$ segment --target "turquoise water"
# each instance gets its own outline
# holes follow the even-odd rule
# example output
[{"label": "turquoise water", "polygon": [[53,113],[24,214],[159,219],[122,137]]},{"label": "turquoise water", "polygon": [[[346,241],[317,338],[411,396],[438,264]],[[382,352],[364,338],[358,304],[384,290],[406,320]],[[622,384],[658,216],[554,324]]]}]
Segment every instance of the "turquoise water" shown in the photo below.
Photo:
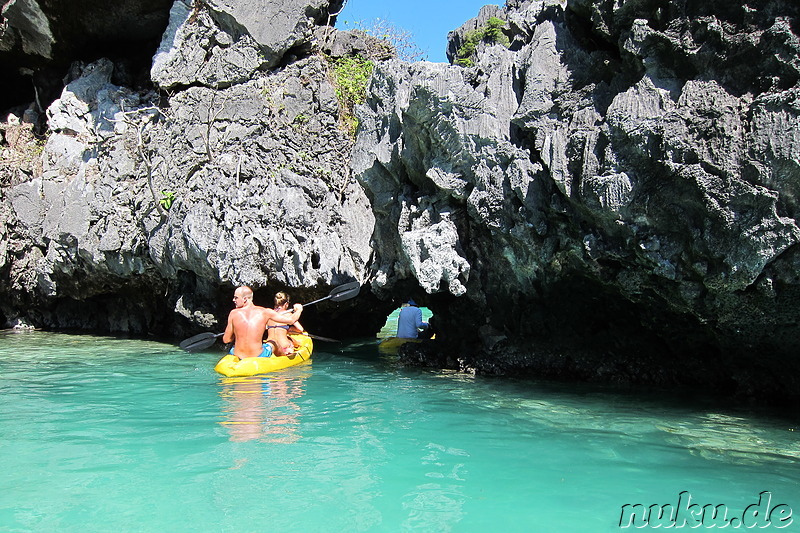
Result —
[{"label": "turquoise water", "polygon": [[[378,355],[375,339],[346,345],[318,343],[312,364],[260,377],[225,379],[212,371],[219,352],[189,354],[162,343],[32,332],[0,332],[0,450],[4,468],[0,478],[0,530],[6,532],[272,532],[351,532],[618,531],[623,504],[677,504],[679,493],[687,490],[696,504],[726,505],[731,516],[739,515],[769,490],[772,504],[800,512],[800,428],[790,421],[721,408],[704,401],[687,402],[657,392],[624,393],[605,388],[477,378],[464,374],[398,368],[393,358]],[[785,531],[798,530],[797,516]]]}]

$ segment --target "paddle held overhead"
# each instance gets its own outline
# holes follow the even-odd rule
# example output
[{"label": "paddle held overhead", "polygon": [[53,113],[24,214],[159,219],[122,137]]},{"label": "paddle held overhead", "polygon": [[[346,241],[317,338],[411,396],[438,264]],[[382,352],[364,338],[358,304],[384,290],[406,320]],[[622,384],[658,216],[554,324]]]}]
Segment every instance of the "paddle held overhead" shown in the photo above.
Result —
[{"label": "paddle held overhead", "polygon": [[[354,281],[335,287],[327,296],[303,305],[306,307],[329,299],[335,302],[347,300],[352,298],[358,295],[360,291],[360,282]],[[204,349],[213,345],[218,337],[222,337],[223,333],[219,333],[205,332],[186,339],[179,344],[180,348],[188,352],[192,352]],[[321,337],[317,337],[313,335],[308,335],[313,339],[317,339],[332,342],[339,342],[337,340]]]}]

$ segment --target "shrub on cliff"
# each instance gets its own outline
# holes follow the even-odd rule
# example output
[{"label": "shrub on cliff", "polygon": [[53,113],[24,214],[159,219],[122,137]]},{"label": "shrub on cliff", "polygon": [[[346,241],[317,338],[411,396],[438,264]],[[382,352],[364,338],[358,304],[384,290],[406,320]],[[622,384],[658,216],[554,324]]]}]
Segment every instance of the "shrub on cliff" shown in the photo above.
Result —
[{"label": "shrub on cliff", "polygon": [[25,181],[34,174],[41,172],[41,155],[44,148],[44,141],[35,134],[33,124],[29,123],[21,123],[17,117],[10,115],[6,121],[0,122],[0,186],[6,186],[19,181]]},{"label": "shrub on cliff", "polygon": [[378,18],[368,22],[361,21],[351,22],[345,21],[345,26],[349,29],[357,30],[378,39],[388,48],[392,50],[392,55],[402,60],[411,62],[423,60],[427,59],[427,54],[421,50],[414,40],[413,34],[407,30],[398,27],[388,21]]},{"label": "shrub on cliff", "polygon": [[348,56],[337,58],[329,58],[334,76],[334,83],[340,108],[340,116],[345,129],[354,135],[358,124],[354,111],[355,106],[364,102],[366,98],[366,88],[374,66],[373,62],[365,59],[360,56]]},{"label": "shrub on cliff", "polygon": [[473,58],[477,50],[477,47],[480,42],[499,44],[508,47],[510,44],[510,39],[502,31],[505,21],[497,17],[490,17],[487,22],[486,26],[469,31],[464,34],[464,42],[459,48],[456,54],[455,64],[466,67],[474,66]]}]

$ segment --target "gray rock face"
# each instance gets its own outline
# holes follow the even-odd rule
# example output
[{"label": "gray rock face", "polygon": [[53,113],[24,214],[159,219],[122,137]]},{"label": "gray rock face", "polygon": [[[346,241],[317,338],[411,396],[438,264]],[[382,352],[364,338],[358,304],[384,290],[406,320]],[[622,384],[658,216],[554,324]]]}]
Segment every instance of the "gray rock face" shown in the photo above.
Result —
[{"label": "gray rock face", "polygon": [[262,0],[255,2],[226,1],[208,1],[205,8],[201,9],[184,0],[176,0],[170,11],[170,21],[153,62],[150,78],[160,86],[167,89],[180,85],[186,86],[197,83],[216,88],[225,87],[248,80],[258,71],[277,66],[293,48],[305,46],[309,43],[315,28],[326,20],[329,0],[321,0],[311,3],[307,0]]},{"label": "gray rock face", "polygon": [[72,56],[84,46],[103,42],[107,43],[142,42],[160,36],[166,23],[167,12],[173,0],[119,0],[112,9],[95,0],[75,0],[67,4],[37,0],[10,0],[3,5],[3,43],[0,47],[0,59],[9,60],[22,56],[28,56],[27,66],[32,67],[42,65],[35,60],[51,60],[59,62]]},{"label": "gray rock face", "polygon": [[[664,6],[550,0],[513,2],[503,11],[488,7],[451,36],[451,60],[469,31],[482,28],[491,15],[504,19],[510,46],[479,42],[475,67],[393,63],[381,64],[372,78],[371,97],[361,111],[364,125],[354,151],[354,170],[378,211],[376,234],[393,245],[375,250],[373,290],[390,293],[412,275],[428,293],[453,362],[487,372],[675,383],[704,383],[737,390],[763,389],[782,396],[797,390],[796,372],[786,375],[787,365],[797,370],[797,252],[800,233],[794,193],[799,182],[798,36],[788,21],[798,19],[798,5],[785,2],[703,6],[673,1]],[[441,224],[450,228],[448,241],[422,254],[418,243],[439,242]],[[436,256],[439,270],[425,269],[426,258]]]},{"label": "gray rock face", "polygon": [[235,83],[241,83],[247,80],[267,62],[255,41],[249,34],[235,35],[225,31],[217,26],[208,10],[194,11],[188,3],[176,1],[170,10],[170,21],[152,65],[150,78],[163,89],[170,89],[177,86],[189,86],[196,83],[215,88],[227,87]]},{"label": "gray rock face", "polygon": [[[341,5],[341,1],[335,2],[328,0],[262,0],[247,2],[232,0],[210,0],[207,6],[215,13],[223,26],[229,26],[231,30],[249,34],[263,50],[269,66],[277,65],[286,51],[308,43],[315,27],[327,23],[328,6],[333,3]],[[339,7],[335,6],[333,10],[338,11]]]},{"label": "gray rock face", "polygon": [[[103,59],[77,64],[46,114],[51,135],[15,160],[35,162],[0,180],[0,317],[7,323],[175,335],[220,327],[234,284],[254,284],[263,303],[274,290],[290,287],[298,302],[318,298],[334,285],[356,278],[371,287],[347,313],[330,305],[319,325],[362,334],[378,329],[394,301],[410,296],[435,311],[436,344],[406,350],[406,361],[493,373],[654,384],[711,386],[726,392],[798,399],[800,286],[798,199],[800,192],[800,43],[797,33],[798,5],[787,0],[757,0],[746,5],[676,1],[654,3],[575,0],[511,0],[502,8],[488,6],[451,35],[450,58],[494,16],[504,20],[508,44],[475,42],[474,68],[390,60],[366,38],[321,27],[340,6],[316,2],[178,2],[163,17],[164,30],[149,72],[158,93],[120,82],[119,64]],[[340,112],[326,60],[314,50],[343,55],[359,51],[377,60],[355,145],[340,127]],[[0,39],[0,53],[54,55],[63,39],[43,3],[19,0],[6,6],[18,23]],[[37,4],[47,21],[36,22]]]},{"label": "gray rock face", "polygon": [[3,51],[10,51],[18,41],[23,53],[31,55],[37,55],[48,59],[52,59],[52,50],[55,39],[48,20],[40,5],[34,0],[13,0],[4,4],[2,12],[4,18],[17,29],[17,33],[11,32],[4,32],[4,40],[6,44]]},{"label": "gray rock face", "polygon": [[4,3],[0,20],[0,63],[4,68],[4,83],[0,85],[0,104],[4,108],[33,102],[41,113],[61,91],[63,75],[73,61],[94,61],[100,53],[119,58],[118,76],[127,78],[132,82],[137,78],[143,63],[149,62],[167,23],[172,0],[121,0],[113,3],[113,8],[98,0],[76,0],[68,2],[57,2],[38,0],[12,0]]},{"label": "gray rock face", "polygon": [[[244,283],[268,292],[292,286],[296,301],[342,282],[364,277],[374,219],[366,197],[348,167],[352,139],[339,127],[339,106],[326,60],[319,56],[300,59],[278,71],[262,71],[263,63],[252,61],[246,69],[238,70],[228,49],[213,52],[208,61],[173,62],[169,68],[154,62],[154,71],[163,73],[164,84],[178,89],[163,103],[156,93],[137,92],[111,83],[114,64],[105,59],[77,68],[60,96],[46,111],[51,133],[42,151],[43,174],[4,189],[4,234],[12,244],[4,247],[2,260],[8,274],[3,290],[11,297],[0,306],[7,321],[49,327],[78,327],[117,331],[164,333],[166,328],[219,327],[219,300],[229,302],[231,287]],[[179,2],[173,7],[173,20],[184,20],[172,39],[174,57],[191,58],[198,42],[222,42],[228,33],[207,13],[197,13],[193,21],[185,20],[186,8]],[[85,301],[86,312],[66,309]],[[35,306],[33,314],[21,310]]]}]

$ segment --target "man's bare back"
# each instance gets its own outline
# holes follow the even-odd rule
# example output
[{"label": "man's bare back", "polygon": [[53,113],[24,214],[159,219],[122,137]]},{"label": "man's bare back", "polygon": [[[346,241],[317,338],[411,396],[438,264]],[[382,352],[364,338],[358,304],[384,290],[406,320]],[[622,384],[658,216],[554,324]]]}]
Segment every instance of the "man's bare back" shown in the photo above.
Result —
[{"label": "man's bare back", "polygon": [[293,312],[288,314],[280,314],[273,310],[252,304],[253,292],[249,287],[243,286],[235,290],[233,302],[237,307],[230,312],[223,339],[225,343],[234,342],[234,355],[240,358],[256,357],[262,354],[263,348],[262,340],[266,329],[267,321],[271,319],[282,324],[292,324],[298,320],[302,311],[302,305],[296,304]]}]

